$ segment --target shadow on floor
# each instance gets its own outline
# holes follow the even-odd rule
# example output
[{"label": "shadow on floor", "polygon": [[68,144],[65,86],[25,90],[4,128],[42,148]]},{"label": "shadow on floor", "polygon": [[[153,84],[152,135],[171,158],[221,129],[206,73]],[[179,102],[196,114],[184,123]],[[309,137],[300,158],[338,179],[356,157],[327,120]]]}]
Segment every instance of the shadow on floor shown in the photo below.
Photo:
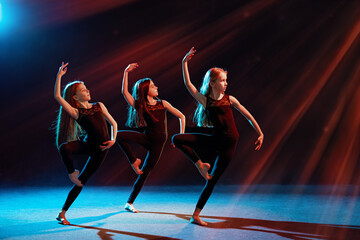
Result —
[{"label": "shadow on floor", "polygon": [[[308,240],[309,238],[326,239],[357,239],[360,235],[360,226],[346,225],[324,224],[283,221],[277,221],[254,219],[228,217],[212,216],[201,216],[203,220],[208,221],[208,225],[204,228],[227,229],[237,229],[270,233],[283,237],[296,240]],[[189,221],[192,215],[181,214],[175,213],[157,212],[141,211],[141,213],[158,214],[172,215],[185,220]],[[218,222],[211,222],[211,220],[218,220]]]},{"label": "shadow on floor", "polygon": [[119,230],[109,229],[96,227],[86,226],[82,225],[70,224],[70,226],[78,227],[88,229],[93,229],[99,231],[98,234],[99,238],[103,240],[113,240],[112,238],[113,234],[110,233],[112,233],[119,234],[136,237],[146,239],[153,240],[157,239],[172,240],[180,240],[182,239],[167,237],[149,234],[145,234],[132,232],[121,231]]},{"label": "shadow on floor", "polygon": [[[350,225],[325,224],[301,222],[281,221],[228,217],[215,216],[201,216],[203,220],[208,222],[207,226],[200,228],[219,229],[237,229],[247,231],[265,233],[276,235],[280,237],[296,240],[320,239],[324,240],[359,239],[360,233],[360,226]],[[77,228],[63,228],[51,232],[53,233],[67,231],[75,231],[80,228],[96,230],[100,239],[105,240],[112,240],[115,234],[153,240],[155,239],[176,240],[181,238],[181,233],[176,234],[179,238],[141,233],[124,231],[106,228],[100,226],[107,223],[97,223],[97,226],[89,226],[83,225],[91,222],[103,220],[108,218],[126,212],[124,211],[118,211],[101,215],[75,219],[79,224],[71,224],[69,225]],[[17,225],[17,228],[28,229],[38,234],[46,234],[48,230],[53,228],[54,221]],[[154,215],[155,220],[157,215],[165,215],[172,216],[184,220],[184,223],[189,223],[184,232],[185,236],[189,234],[189,229],[201,227],[199,226],[190,224],[189,222],[191,215],[167,212],[163,212],[141,211],[142,214],[149,214]],[[12,234],[12,237],[19,236],[24,236],[22,232],[18,234]]]}]

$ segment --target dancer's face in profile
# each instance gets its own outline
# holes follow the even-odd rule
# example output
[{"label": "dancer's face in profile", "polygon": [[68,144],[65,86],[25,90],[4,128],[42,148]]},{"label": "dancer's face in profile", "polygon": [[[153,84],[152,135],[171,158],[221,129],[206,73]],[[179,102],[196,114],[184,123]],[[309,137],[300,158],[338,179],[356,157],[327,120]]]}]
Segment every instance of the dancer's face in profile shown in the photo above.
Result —
[{"label": "dancer's face in profile", "polygon": [[148,96],[153,97],[159,96],[158,95],[158,87],[154,85],[156,84],[153,83],[153,81],[150,81],[149,89],[148,92]]},{"label": "dancer's face in profile", "polygon": [[76,90],[76,94],[74,95],[74,99],[80,102],[83,102],[91,100],[90,93],[90,92],[86,87],[84,84],[79,84],[79,85]]},{"label": "dancer's face in profile", "polygon": [[218,77],[215,81],[210,83],[211,87],[215,90],[221,93],[224,93],[226,90],[228,84],[227,81],[227,76],[226,72],[221,72]]}]

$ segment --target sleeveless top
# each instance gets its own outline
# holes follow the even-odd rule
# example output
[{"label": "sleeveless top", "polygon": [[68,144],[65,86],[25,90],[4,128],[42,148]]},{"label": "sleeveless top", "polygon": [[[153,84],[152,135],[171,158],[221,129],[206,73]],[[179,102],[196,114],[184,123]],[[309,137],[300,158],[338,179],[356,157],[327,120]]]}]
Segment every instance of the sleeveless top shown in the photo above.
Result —
[{"label": "sleeveless top", "polygon": [[[167,129],[167,122],[166,111],[164,106],[162,102],[162,100],[157,100],[156,104],[154,105],[147,104],[146,106],[147,112],[144,108],[144,111],[143,116],[146,123],[146,126],[144,132],[148,137],[159,140],[163,141],[167,141],[166,140],[168,136]],[[137,106],[137,102],[135,102],[136,107]]]},{"label": "sleeveless top", "polygon": [[212,122],[213,126],[214,135],[219,137],[224,140],[237,140],[239,136],[235,123],[231,106],[229,95],[225,95],[219,100],[215,100],[208,96],[207,95],[206,109],[205,109],[208,119]]},{"label": "sleeveless top", "polygon": [[75,121],[87,132],[86,141],[93,145],[100,145],[104,142],[110,140],[110,138],[107,123],[104,116],[99,103],[92,103],[92,107],[88,109],[82,108],[78,108],[79,114],[79,118]]}]

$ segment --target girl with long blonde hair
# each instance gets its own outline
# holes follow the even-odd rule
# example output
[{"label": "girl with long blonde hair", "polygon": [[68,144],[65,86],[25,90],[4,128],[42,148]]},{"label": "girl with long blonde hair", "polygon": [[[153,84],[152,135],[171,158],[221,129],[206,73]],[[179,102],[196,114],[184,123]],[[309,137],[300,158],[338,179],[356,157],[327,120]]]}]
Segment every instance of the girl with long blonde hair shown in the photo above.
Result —
[{"label": "girl with long blonde hair", "polygon": [[[237,143],[239,135],[235,123],[231,107],[236,109],[248,120],[259,136],[255,143],[256,147],[255,150],[259,150],[263,142],[264,135],[254,117],[239,102],[235,97],[225,94],[225,91],[228,85],[227,80],[227,72],[221,68],[212,68],[207,71],[204,77],[202,85],[199,92],[190,80],[188,68],[188,61],[192,58],[196,51],[193,47],[183,58],[182,65],[184,82],[189,92],[197,101],[197,107],[194,117],[194,121],[198,127],[209,127],[213,128],[213,134],[209,135],[194,133],[178,134],[173,136],[172,140],[175,146],[181,150],[195,165],[206,181],[190,222],[195,224],[204,225],[208,224],[201,220],[199,215],[210,196],[218,180],[227,167],[234,153]],[[203,163],[196,151],[202,149],[216,150],[217,157],[210,175],[208,172],[211,167],[209,163]]]},{"label": "girl with long blonde hair", "polygon": [[[67,225],[71,223],[65,217],[66,212],[75,200],[90,177],[100,166],[106,157],[108,150],[115,142],[117,131],[117,123],[110,114],[104,104],[100,102],[94,103],[88,103],[91,99],[89,90],[86,87],[83,82],[77,81],[71,82],[65,86],[63,95],[61,95],[61,78],[67,71],[68,63],[62,63],[59,69],[56,80],[54,92],[54,96],[60,105],[56,134],[56,143],[63,161],[69,174],[70,180],[75,184],[70,191],[61,211],[56,219],[62,224]],[[85,154],[89,156],[88,160],[81,173],[73,167],[73,154]],[[111,124],[111,134],[110,136],[106,120]],[[80,140],[81,134],[86,134],[86,141]]]}]

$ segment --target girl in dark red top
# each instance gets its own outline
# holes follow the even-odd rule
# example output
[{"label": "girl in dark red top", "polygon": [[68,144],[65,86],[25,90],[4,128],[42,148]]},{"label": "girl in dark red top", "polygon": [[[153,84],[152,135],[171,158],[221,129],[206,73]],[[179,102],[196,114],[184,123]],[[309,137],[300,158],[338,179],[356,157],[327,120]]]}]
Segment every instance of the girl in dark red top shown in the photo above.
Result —
[{"label": "girl in dark red top", "polygon": [[[228,165],[234,153],[239,135],[237,130],[235,124],[231,107],[235,108],[248,120],[259,135],[258,139],[255,143],[256,147],[255,150],[259,150],[263,142],[264,135],[256,121],[253,117],[239,102],[235,97],[225,94],[227,83],[227,72],[220,68],[212,68],[208,70],[204,77],[202,86],[199,92],[191,82],[187,63],[192,57],[196,51],[193,47],[185,56],[182,63],[184,82],[191,95],[197,100],[198,104],[194,117],[194,122],[200,127],[213,127],[213,135],[198,134],[194,133],[174,135],[172,141],[195,165],[198,169],[200,173],[207,181],[203,189],[190,222],[195,224],[204,225],[208,224],[201,220],[199,215],[211,194],[216,183]],[[210,164],[204,163],[200,160],[196,151],[202,149],[216,149],[218,154],[211,174],[209,174]]]},{"label": "girl in dark red top", "polygon": [[[132,95],[128,90],[128,73],[138,67],[138,63],[133,63],[128,65],[124,72],[122,88],[122,93],[129,106],[129,116],[126,125],[129,127],[142,127],[146,130],[142,133],[135,131],[124,130],[118,132],[117,141],[131,164],[135,172],[139,175],[134,185],[131,193],[125,206],[125,210],[135,213],[139,211],[134,208],[133,203],[139,193],[151,171],[158,161],[161,155],[163,148],[168,136],[167,129],[167,125],[166,110],[180,119],[180,133],[184,133],[185,127],[185,116],[178,110],[165,100],[161,100],[157,98],[158,94],[158,89],[150,78],[140,79],[134,85]],[[140,170],[141,160],[134,155],[129,143],[135,143],[141,145],[149,151]]]},{"label": "girl in dark red top", "polygon": [[[65,217],[65,213],[75,200],[90,177],[100,166],[105,158],[109,149],[115,142],[117,131],[117,124],[108,111],[102,102],[94,103],[89,103],[90,99],[90,94],[83,82],[77,81],[71,82],[67,84],[62,97],[61,92],[61,78],[66,73],[68,63],[62,63],[58,73],[55,86],[54,97],[59,102],[60,107],[56,130],[56,143],[63,161],[67,169],[71,181],[75,183],[70,191],[63,207],[57,218],[59,222],[65,225],[70,224]],[[85,154],[90,156],[87,162],[81,173],[73,168],[73,154]],[[84,130],[87,135],[85,141],[80,141],[80,136]],[[110,122],[112,129],[110,137],[107,125],[106,120]]]}]

